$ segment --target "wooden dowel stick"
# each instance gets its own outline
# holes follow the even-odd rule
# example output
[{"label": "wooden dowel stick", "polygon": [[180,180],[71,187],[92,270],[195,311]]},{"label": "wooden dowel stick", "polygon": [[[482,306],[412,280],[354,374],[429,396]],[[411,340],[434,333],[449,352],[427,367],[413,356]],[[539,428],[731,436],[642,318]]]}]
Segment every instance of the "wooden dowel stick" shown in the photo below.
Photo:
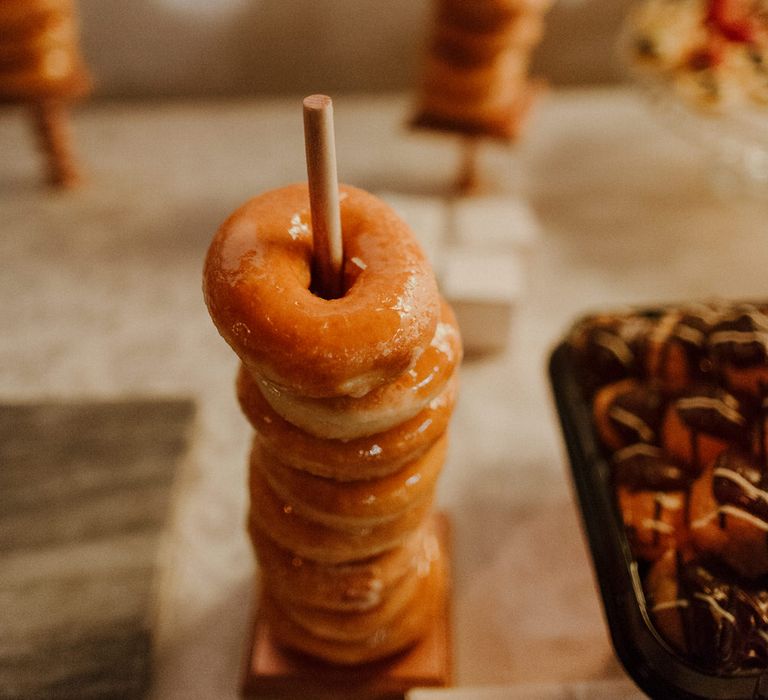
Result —
[{"label": "wooden dowel stick", "polygon": [[48,183],[55,187],[70,188],[77,186],[81,180],[71,143],[67,108],[64,102],[57,100],[48,100],[33,104],[32,109],[35,129],[40,147],[47,161],[48,175]]},{"label": "wooden dowel stick", "polygon": [[467,137],[462,139],[461,152],[461,161],[458,173],[456,188],[459,194],[468,194],[477,189],[478,185],[478,175],[477,160],[478,142],[476,138],[472,137]]},{"label": "wooden dowel stick", "polygon": [[337,298],[342,295],[342,274],[343,254],[333,120],[332,100],[326,95],[311,95],[303,100],[305,143],[313,238],[313,263],[318,282],[312,286],[325,298]]}]

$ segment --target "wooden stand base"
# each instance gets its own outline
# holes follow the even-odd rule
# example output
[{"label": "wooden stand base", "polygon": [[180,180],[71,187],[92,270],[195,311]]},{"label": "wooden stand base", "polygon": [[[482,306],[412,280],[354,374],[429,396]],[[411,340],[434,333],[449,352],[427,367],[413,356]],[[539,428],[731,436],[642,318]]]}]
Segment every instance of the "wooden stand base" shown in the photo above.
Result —
[{"label": "wooden stand base", "polygon": [[[310,698],[316,700],[386,700],[404,698],[407,691],[415,687],[443,687],[449,685],[452,669],[450,613],[450,581],[442,615],[436,617],[432,628],[424,639],[411,649],[383,661],[359,666],[346,667],[334,666],[279,647],[270,633],[269,625],[256,613],[248,645],[241,693],[246,697],[278,699]],[[449,521],[443,514],[434,516],[446,562],[446,575],[450,577]]]}]

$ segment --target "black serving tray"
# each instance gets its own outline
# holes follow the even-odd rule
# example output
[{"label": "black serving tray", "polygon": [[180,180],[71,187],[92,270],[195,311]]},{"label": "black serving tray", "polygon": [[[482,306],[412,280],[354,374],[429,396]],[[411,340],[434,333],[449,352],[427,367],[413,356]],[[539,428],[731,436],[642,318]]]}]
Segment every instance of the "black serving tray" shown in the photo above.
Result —
[{"label": "black serving tray", "polygon": [[641,584],[639,564],[633,559],[613,493],[609,464],[602,451],[592,424],[591,410],[583,395],[573,357],[568,346],[562,342],[551,354],[549,365],[550,381],[570,462],[573,485],[576,493],[614,649],[625,669],[641,689],[653,698],[725,700],[768,700],[768,672],[748,672],[725,676],[706,672],[685,661],[665,642],[652,625]]}]

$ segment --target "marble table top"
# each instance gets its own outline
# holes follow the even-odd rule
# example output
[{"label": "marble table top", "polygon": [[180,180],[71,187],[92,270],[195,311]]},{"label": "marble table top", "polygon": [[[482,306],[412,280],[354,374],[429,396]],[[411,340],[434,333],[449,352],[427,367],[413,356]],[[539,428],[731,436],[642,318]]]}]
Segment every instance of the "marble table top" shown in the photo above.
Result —
[{"label": "marble table top", "polygon": [[[161,557],[155,698],[235,698],[255,569],[245,533],[245,460],[250,432],[236,405],[232,384],[237,362],[208,319],[199,289],[202,257],[216,226],[243,200],[262,190],[305,178],[300,98],[219,102],[93,103],[75,113],[75,134],[91,182],[73,193],[50,193],[39,185],[39,165],[23,109],[2,108],[0,125],[0,400],[190,397],[198,404],[193,445],[175,488],[170,537]],[[438,502],[454,522],[454,612],[456,685],[469,687],[520,684],[527,689],[597,681],[630,688],[610,646],[572,496],[565,458],[545,375],[547,353],[575,316],[599,307],[715,296],[754,297],[766,294],[768,198],[713,188],[708,158],[655,117],[635,94],[625,89],[552,91],[536,106],[525,140],[514,149],[485,145],[479,157],[490,192],[527,198],[539,219],[541,235],[526,260],[526,284],[507,351],[467,361]],[[410,101],[403,95],[334,97],[340,179],[370,190],[436,196],[449,188],[459,157],[454,140],[405,130]]]}]

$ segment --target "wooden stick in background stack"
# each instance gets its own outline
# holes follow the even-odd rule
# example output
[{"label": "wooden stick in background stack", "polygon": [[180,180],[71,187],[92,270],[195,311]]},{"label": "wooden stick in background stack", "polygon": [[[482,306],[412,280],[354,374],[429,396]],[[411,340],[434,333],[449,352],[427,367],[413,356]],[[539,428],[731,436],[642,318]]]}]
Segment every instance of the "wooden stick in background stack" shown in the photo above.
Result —
[{"label": "wooden stick in background stack", "polygon": [[39,146],[45,155],[48,173],[47,180],[51,186],[66,188],[76,186],[81,180],[72,144],[69,123],[69,105],[74,101],[87,95],[91,88],[91,82],[79,51],[76,9],[73,0],[1,0],[0,5],[0,102],[28,104]]}]

